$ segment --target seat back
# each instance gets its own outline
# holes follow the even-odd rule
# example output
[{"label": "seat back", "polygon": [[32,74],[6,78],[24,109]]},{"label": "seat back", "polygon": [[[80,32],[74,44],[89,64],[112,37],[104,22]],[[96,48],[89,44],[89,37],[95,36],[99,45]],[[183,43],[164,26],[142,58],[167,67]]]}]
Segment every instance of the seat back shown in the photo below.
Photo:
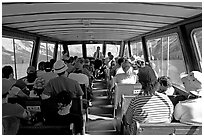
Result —
[{"label": "seat back", "polygon": [[140,83],[135,83],[137,84],[116,84],[116,86],[114,98],[114,107],[116,110],[119,105],[120,107],[121,101],[121,96],[124,95],[132,95],[136,96],[135,95],[139,94],[140,91],[142,86],[141,85]]},{"label": "seat back", "polygon": [[122,95],[121,99],[121,103],[122,115],[125,115],[126,112],[128,107],[129,107],[130,101],[136,96],[130,95]]},{"label": "seat back", "polygon": [[9,117],[3,117],[2,120],[2,125],[3,131],[1,132],[5,135],[16,135],[18,131],[20,124],[20,120],[16,117],[10,116],[12,117],[7,116]]}]

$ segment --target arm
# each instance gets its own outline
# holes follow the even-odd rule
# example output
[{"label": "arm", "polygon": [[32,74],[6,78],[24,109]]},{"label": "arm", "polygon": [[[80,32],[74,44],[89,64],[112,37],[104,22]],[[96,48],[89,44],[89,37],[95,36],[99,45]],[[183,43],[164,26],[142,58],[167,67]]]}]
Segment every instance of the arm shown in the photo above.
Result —
[{"label": "arm", "polygon": [[174,116],[176,120],[180,120],[183,112],[182,109],[181,103],[180,102],[175,106],[174,115]]}]

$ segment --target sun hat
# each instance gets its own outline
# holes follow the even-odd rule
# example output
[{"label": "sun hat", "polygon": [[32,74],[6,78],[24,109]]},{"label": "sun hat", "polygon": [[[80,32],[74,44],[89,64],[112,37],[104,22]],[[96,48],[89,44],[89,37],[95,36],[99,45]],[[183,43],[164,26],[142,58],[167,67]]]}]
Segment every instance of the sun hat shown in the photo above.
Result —
[{"label": "sun hat", "polygon": [[57,73],[61,73],[67,70],[68,68],[66,64],[61,60],[59,60],[55,62],[54,65],[54,72]]},{"label": "sun hat", "polygon": [[6,94],[11,88],[13,84],[12,83],[11,81],[5,78],[3,78],[2,81],[2,95]]},{"label": "sun hat", "polygon": [[188,74],[184,72],[180,74],[181,81],[182,81],[187,92],[191,93],[192,94],[197,96],[201,96],[201,93],[203,93],[199,91],[202,91],[202,73],[198,71],[193,71]]},{"label": "sun hat", "polygon": [[137,75],[138,75],[139,79],[139,82],[142,83],[147,83],[145,84],[151,83],[155,83],[153,82],[157,81],[157,79],[156,75],[154,71],[151,67],[147,66],[140,68]]},{"label": "sun hat", "polygon": [[202,86],[201,88],[202,84],[202,78],[203,80],[202,75],[202,73],[198,71],[193,71],[188,74],[189,80],[193,88],[194,86],[196,90],[194,90],[190,91],[190,93],[197,96],[201,96],[202,94],[203,93],[199,91],[202,91]]}]

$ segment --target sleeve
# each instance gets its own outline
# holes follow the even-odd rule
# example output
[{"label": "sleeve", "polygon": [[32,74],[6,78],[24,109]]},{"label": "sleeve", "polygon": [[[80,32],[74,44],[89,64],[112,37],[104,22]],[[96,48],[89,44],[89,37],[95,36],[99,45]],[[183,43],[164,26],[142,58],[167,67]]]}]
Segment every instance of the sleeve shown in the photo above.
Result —
[{"label": "sleeve", "polygon": [[13,96],[17,96],[21,89],[17,87],[14,86],[14,88],[13,86],[9,92],[10,95]]},{"label": "sleeve", "polygon": [[78,82],[75,82],[76,91],[76,95],[79,96],[83,96],[84,93],[83,92]]},{"label": "sleeve", "polygon": [[180,120],[183,112],[182,110],[182,106],[180,102],[175,106],[174,115],[174,116],[176,120]]},{"label": "sleeve", "polygon": [[24,115],[25,110],[22,106],[18,104],[15,104],[11,107],[7,109],[11,110],[9,111],[10,115],[17,116],[15,117],[23,118],[23,113]]},{"label": "sleeve", "polygon": [[50,94],[54,92],[52,86],[51,82],[49,81],[45,87],[44,92],[43,90],[43,94],[50,96],[52,95]]}]

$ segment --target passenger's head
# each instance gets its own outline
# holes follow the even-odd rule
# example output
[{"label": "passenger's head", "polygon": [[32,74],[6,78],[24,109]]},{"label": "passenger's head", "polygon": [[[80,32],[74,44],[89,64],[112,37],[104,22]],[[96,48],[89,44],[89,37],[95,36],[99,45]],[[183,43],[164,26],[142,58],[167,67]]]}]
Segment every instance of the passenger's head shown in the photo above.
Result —
[{"label": "passenger's head", "polygon": [[98,45],[97,50],[98,51],[100,51],[100,47]]},{"label": "passenger's head", "polygon": [[49,62],[45,62],[45,70],[46,72],[50,72],[52,69],[51,63]]},{"label": "passenger's head", "polygon": [[107,54],[108,56],[112,55],[111,52],[108,52]]},{"label": "passenger's head", "polygon": [[202,91],[202,82],[203,76],[201,72],[197,71],[193,71],[188,74],[184,73],[181,73],[180,77],[182,82],[183,82],[184,86],[186,91],[192,94],[197,96],[201,96],[201,94],[204,94],[199,92]]},{"label": "passenger's head", "polygon": [[133,69],[129,61],[127,60],[122,63],[122,68],[125,73],[129,75],[131,75],[133,73]]},{"label": "passenger's head", "polygon": [[72,63],[73,63],[74,59],[75,58],[71,56],[69,59],[69,62]]},{"label": "passenger's head", "polygon": [[54,65],[54,72],[58,74],[59,76],[63,75],[68,71],[66,71],[68,68],[66,64],[61,60],[59,60],[55,62]]},{"label": "passenger's head", "polygon": [[112,55],[110,55],[109,58],[111,60],[115,57]]},{"label": "passenger's head", "polygon": [[122,57],[117,60],[119,61],[117,61],[120,66],[121,66],[124,61],[124,58]]},{"label": "passenger's head", "polygon": [[44,71],[45,69],[45,63],[46,62],[42,61],[38,64],[38,70]]},{"label": "passenger's head", "polygon": [[2,78],[7,78],[7,79],[15,77],[14,76],[13,68],[10,66],[4,66],[2,69]]},{"label": "passenger's head", "polygon": [[53,68],[53,66],[56,61],[55,59],[50,59],[50,64],[52,70]]},{"label": "passenger's head", "polygon": [[84,62],[85,65],[90,65],[90,60],[89,59],[85,59]]},{"label": "passenger's head", "polygon": [[27,80],[29,83],[33,83],[35,80],[37,76],[36,70],[34,66],[29,66],[27,70]]},{"label": "passenger's head", "polygon": [[160,85],[160,90],[161,92],[165,91],[170,87],[172,87],[172,83],[170,79],[171,78],[166,76],[162,76],[158,78],[158,81]]},{"label": "passenger's head", "polygon": [[75,68],[74,73],[82,73],[83,65],[81,63],[77,62],[74,67]]},{"label": "passenger's head", "polygon": [[157,79],[157,78],[154,71],[151,67],[147,66],[141,68],[139,68],[138,75],[137,73],[139,80],[140,84],[141,82],[142,88],[145,92],[146,93],[153,93],[158,90],[159,86]]}]

